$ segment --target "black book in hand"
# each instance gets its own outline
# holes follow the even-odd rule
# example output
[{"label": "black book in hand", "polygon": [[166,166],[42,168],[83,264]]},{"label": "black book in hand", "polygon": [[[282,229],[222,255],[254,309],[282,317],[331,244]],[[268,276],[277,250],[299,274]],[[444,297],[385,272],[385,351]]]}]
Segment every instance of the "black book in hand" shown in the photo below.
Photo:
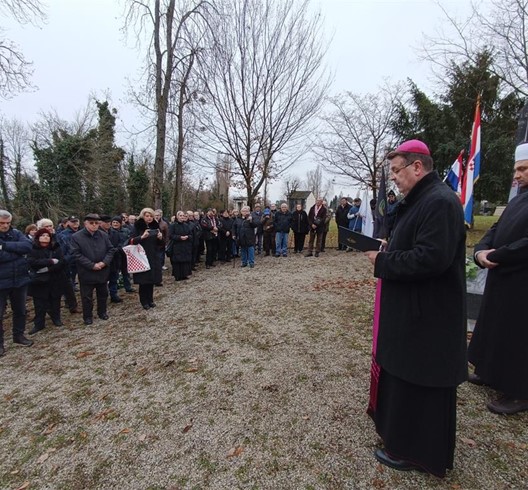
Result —
[{"label": "black book in hand", "polygon": [[338,233],[338,237],[339,243],[343,245],[363,252],[368,251],[376,251],[380,250],[380,246],[383,245],[381,241],[367,236],[344,227],[339,226]]}]

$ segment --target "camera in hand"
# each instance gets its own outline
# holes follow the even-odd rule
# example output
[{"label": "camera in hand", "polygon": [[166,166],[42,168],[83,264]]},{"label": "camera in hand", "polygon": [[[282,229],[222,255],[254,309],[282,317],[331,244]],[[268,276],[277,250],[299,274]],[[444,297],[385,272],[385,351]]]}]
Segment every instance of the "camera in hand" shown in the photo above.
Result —
[{"label": "camera in hand", "polygon": [[152,236],[157,236],[158,232],[158,230],[156,229],[149,229],[149,235]]}]

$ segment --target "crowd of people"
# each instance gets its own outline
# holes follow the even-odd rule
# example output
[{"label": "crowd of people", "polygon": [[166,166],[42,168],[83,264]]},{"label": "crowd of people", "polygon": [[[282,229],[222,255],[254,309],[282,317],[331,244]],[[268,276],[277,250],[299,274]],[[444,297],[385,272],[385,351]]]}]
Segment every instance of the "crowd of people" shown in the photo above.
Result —
[{"label": "crowd of people", "polygon": [[[387,216],[389,235],[378,250],[365,252],[378,280],[374,316],[373,354],[369,411],[384,445],[375,451],[375,458],[382,464],[401,471],[418,470],[442,477],[453,467],[456,436],[457,386],[465,381],[494,388],[503,395],[487,405],[491,412],[508,415],[528,410],[527,333],[517,299],[528,278],[528,192],[523,192],[509,203],[502,216],[475,248],[475,263],[490,271],[481,310],[469,348],[469,359],[475,367],[474,373],[468,373],[465,303],[465,232],[463,212],[459,197],[441,181],[434,168],[429,148],[421,141],[411,139],[389,154],[390,178],[404,199],[397,203],[394,191],[388,194]],[[141,245],[150,267],[133,275],[142,309],[155,308],[154,288],[161,285],[166,256],[170,258],[175,281],[186,281],[197,269],[197,265],[205,256],[205,270],[211,269],[217,261],[228,262],[240,256],[242,267],[254,268],[256,254],[287,258],[290,231],[294,238],[293,253],[302,253],[308,234],[307,258],[324,252],[332,212],[321,197],[315,203],[307,212],[299,204],[292,213],[285,204],[235,210],[179,211],[168,223],[160,210],[145,208],[137,215],[106,216],[90,213],[84,217],[82,229],[76,216],[65,218],[56,231],[51,220],[42,219],[22,232],[12,227],[11,213],[0,209],[0,356],[4,355],[3,318],[8,299],[11,303],[13,342],[27,347],[34,343],[25,336],[27,294],[32,295],[35,312],[31,335],[43,330],[47,314],[55,326],[61,326],[61,297],[72,314],[80,312],[75,293],[79,290],[84,324],[92,325],[95,290],[97,317],[108,320],[107,302],[120,303],[119,281],[127,293],[135,292],[127,267],[126,247]],[[335,213],[336,224],[360,232],[362,222],[361,201],[342,199]],[[528,144],[517,147],[514,177],[523,191],[528,190]]]},{"label": "crowd of people", "polygon": [[[108,303],[121,303],[120,287],[127,293],[138,292],[140,306],[146,310],[156,307],[154,300],[154,288],[163,286],[161,273],[169,268],[164,264],[169,257],[175,281],[186,281],[198,268],[198,264],[204,260],[206,270],[213,268],[217,262],[229,262],[240,256],[241,267],[255,267],[255,255],[287,257],[290,232],[294,235],[293,253],[302,253],[308,235],[308,256],[317,256],[324,250],[331,214],[322,198],[318,200],[307,213],[299,203],[291,213],[286,204],[265,206],[256,204],[252,212],[247,205],[238,210],[179,211],[169,220],[164,219],[162,211],[145,208],[138,215],[125,213],[115,216],[88,213],[82,221],[76,216],[65,217],[56,227],[52,220],[43,218],[27,226],[24,233],[12,227],[12,215],[7,211],[0,211],[0,242],[4,248],[0,248],[1,263],[0,276],[2,320],[8,298],[13,312],[13,342],[30,347],[34,341],[25,336],[26,324],[26,301],[28,296],[32,297],[34,309],[33,327],[27,332],[32,336],[45,328],[47,315],[55,326],[63,326],[61,310],[62,298],[71,314],[82,313],[84,325],[93,325],[95,313],[100,320],[108,320]],[[128,245],[140,245],[148,260],[149,270],[129,274],[126,251]],[[4,354],[3,328],[0,328],[0,356]]]}]

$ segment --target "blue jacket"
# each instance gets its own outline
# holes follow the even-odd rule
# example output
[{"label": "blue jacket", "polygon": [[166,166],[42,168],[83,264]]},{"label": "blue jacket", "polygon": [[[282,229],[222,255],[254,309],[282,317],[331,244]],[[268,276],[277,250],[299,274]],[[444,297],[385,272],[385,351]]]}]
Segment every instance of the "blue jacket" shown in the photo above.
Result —
[{"label": "blue jacket", "polygon": [[359,215],[360,207],[356,206],[351,206],[347,216],[349,220],[349,229],[360,233],[362,230],[362,217]]},{"label": "blue jacket", "polygon": [[29,265],[26,255],[32,251],[32,243],[23,233],[15,229],[11,228],[5,233],[0,233],[0,243],[3,247],[0,251],[0,289],[17,288],[29,284],[30,280],[28,271]]}]

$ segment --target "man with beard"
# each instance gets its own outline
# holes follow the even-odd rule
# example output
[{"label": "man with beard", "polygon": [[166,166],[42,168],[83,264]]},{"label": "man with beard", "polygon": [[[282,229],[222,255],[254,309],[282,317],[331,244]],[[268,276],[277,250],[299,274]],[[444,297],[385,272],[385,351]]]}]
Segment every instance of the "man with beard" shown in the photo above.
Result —
[{"label": "man with beard", "polygon": [[528,333],[524,311],[519,303],[528,282],[528,142],[518,146],[515,153],[514,177],[520,187],[520,194],[511,200],[498,220],[475,247],[475,262],[482,268],[489,269],[481,307],[469,347],[469,360],[475,367],[475,373],[469,376],[469,381],[475,384],[488,385],[503,395],[488,403],[486,408],[497,414],[511,414],[528,410]]}]

